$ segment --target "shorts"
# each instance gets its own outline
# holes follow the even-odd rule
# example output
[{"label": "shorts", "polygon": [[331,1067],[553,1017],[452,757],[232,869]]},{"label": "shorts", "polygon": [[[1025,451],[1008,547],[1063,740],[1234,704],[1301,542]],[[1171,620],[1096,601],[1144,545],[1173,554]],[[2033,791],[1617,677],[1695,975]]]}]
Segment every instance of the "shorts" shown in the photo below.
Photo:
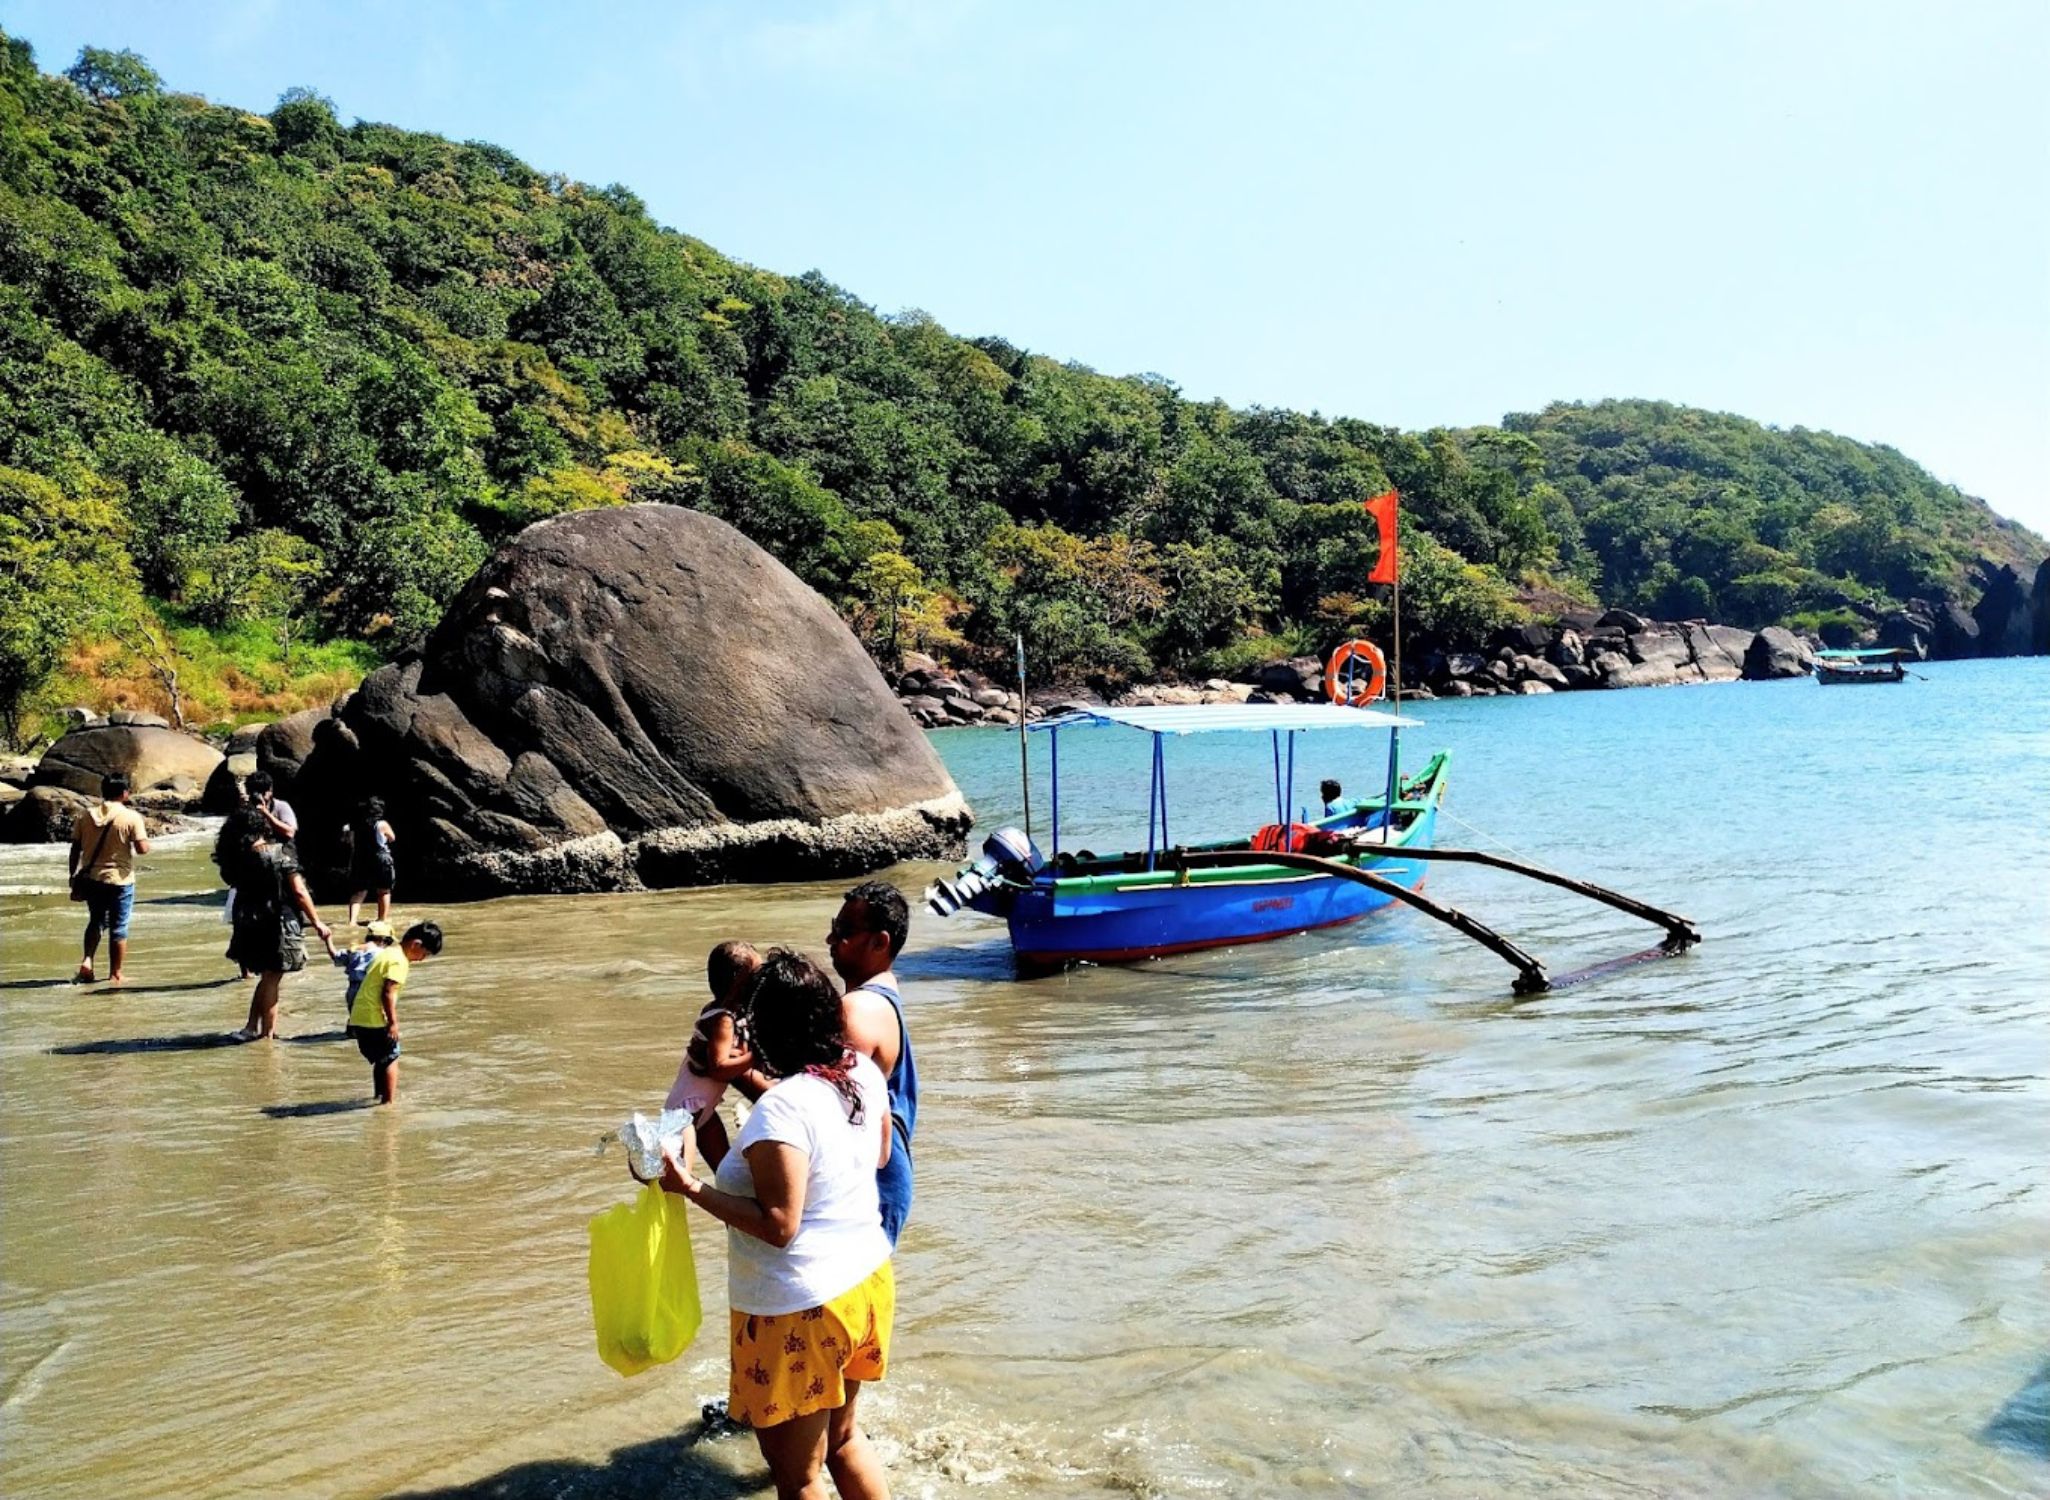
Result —
[{"label": "shorts", "polygon": [[388,1064],[397,1060],[402,1052],[398,1039],[391,1037],[383,1027],[372,1027],[350,1024],[347,1028],[348,1035],[355,1041],[363,1058],[374,1067]]},{"label": "shorts", "polygon": [[247,913],[237,911],[226,956],[252,973],[280,972],[287,973],[300,972],[305,966],[304,934],[294,913],[289,919],[259,912]]},{"label": "shorts", "polygon": [[125,940],[128,935],[134,900],[134,885],[130,883],[117,884],[99,881],[87,881],[86,885],[88,930],[96,932],[104,928],[114,940]]},{"label": "shorts", "polygon": [[886,1374],[894,1308],[893,1265],[887,1260],[861,1284],[818,1307],[776,1316],[731,1311],[731,1371],[729,1415],[758,1429],[846,1404],[846,1381],[878,1381]]}]

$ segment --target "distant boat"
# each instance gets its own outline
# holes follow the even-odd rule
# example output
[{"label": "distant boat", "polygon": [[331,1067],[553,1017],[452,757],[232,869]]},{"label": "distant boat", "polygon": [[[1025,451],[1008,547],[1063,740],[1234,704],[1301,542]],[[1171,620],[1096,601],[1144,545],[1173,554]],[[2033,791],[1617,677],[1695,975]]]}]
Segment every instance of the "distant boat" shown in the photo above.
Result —
[{"label": "distant boat", "polygon": [[1812,666],[1818,683],[1824,685],[1905,682],[1907,675],[1902,659],[1906,653],[1896,648],[1868,648],[1864,649],[1829,649],[1817,652]]}]

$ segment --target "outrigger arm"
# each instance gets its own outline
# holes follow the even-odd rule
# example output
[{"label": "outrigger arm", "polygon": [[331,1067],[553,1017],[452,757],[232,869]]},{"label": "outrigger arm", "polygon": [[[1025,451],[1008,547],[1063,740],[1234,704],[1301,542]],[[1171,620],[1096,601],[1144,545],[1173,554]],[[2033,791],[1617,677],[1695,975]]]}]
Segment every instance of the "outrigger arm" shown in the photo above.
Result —
[{"label": "outrigger arm", "polygon": [[1660,948],[1674,955],[1701,941],[1700,929],[1690,918],[1659,909],[1618,892],[1535,866],[1482,851],[1439,848],[1415,848],[1404,846],[1380,849],[1371,841],[1353,841],[1359,852],[1403,859],[1442,860],[1479,864],[1508,871],[1576,892],[1666,929],[1667,936]]},{"label": "outrigger arm", "polygon": [[[1166,857],[1168,865],[1187,868],[1268,865],[1295,868],[1352,880],[1409,905],[1446,924],[1490,950],[1519,971],[1511,989],[1518,995],[1536,994],[1554,987],[1543,963],[1513,941],[1461,911],[1439,903],[1413,889],[1340,860],[1293,852],[1209,851],[1175,849]],[[1650,906],[1625,895],[1538,867],[1480,851],[1401,847],[1378,847],[1370,841],[1354,840],[1351,846],[1360,853],[1394,859],[1442,860],[1480,864],[1533,878],[1586,896],[1663,927],[1668,935],[1659,948],[1620,962],[1677,955],[1701,940],[1699,929],[1691,919]],[[1561,983],[1573,983],[1613,967],[1607,964],[1566,977]]]},{"label": "outrigger arm", "polygon": [[[1227,867],[1238,865],[1268,865],[1295,868],[1352,880],[1403,902],[1452,927],[1492,951],[1519,971],[1511,990],[1518,995],[1537,994],[1551,987],[1544,964],[1512,941],[1459,910],[1441,904],[1415,890],[1342,861],[1293,852],[1205,851],[1175,849],[1166,861],[1170,866],[1194,868]],[[1400,849],[1387,851],[1390,856],[1406,858],[1415,851]]]}]

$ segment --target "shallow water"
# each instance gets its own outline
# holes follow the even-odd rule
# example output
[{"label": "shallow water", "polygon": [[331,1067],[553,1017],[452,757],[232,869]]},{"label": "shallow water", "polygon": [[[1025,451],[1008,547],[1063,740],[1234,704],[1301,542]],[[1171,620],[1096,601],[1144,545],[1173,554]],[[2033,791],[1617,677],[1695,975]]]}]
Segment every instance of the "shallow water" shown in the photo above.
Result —
[{"label": "shallow water", "polygon": [[[923,1078],[917,1209],[900,1254],[897,1366],[863,1401],[900,1495],[2040,1495],[2050,1489],[2040,1374],[2050,1353],[2045,1103],[2050,1101],[2050,660],[1940,665],[1904,688],[1826,691],[1802,682],[1425,705],[1407,748],[1454,751],[1443,842],[1492,840],[1695,916],[1708,939],[1693,955],[1519,1003],[1498,960],[1409,914],[1274,944],[1016,983],[996,924],[919,916],[904,969]],[[626,1193],[618,1159],[592,1160],[596,1134],[667,1086],[711,942],[732,935],[820,948],[836,884],[514,901],[438,909],[451,945],[407,990],[401,1105],[375,1111],[328,971],[288,980],[276,1045],[201,1046],[242,1018],[203,837],[147,858],[126,993],[54,985],[77,957],[59,850],[0,850],[0,1492],[49,1496],[725,1496],[756,1493],[762,1477],[749,1439],[699,1440],[698,1403],[724,1390],[723,1344],[707,1334],[674,1366],[623,1382],[595,1359],[583,1281],[584,1221]],[[1652,930],[1561,893],[1480,871],[1440,870],[1432,892],[1491,920],[1561,969],[1642,947]],[[1264,741],[1171,746],[1176,839],[1243,829],[1272,817]],[[1064,842],[1104,846],[1143,823],[1144,746],[1104,734],[1063,736]],[[987,826],[1015,818],[1016,740],[989,730],[935,737]],[[1379,739],[1302,750],[1297,800],[1332,769],[1361,791],[1380,778]],[[723,1321],[723,1247],[709,1228],[697,1240],[710,1328]]]}]

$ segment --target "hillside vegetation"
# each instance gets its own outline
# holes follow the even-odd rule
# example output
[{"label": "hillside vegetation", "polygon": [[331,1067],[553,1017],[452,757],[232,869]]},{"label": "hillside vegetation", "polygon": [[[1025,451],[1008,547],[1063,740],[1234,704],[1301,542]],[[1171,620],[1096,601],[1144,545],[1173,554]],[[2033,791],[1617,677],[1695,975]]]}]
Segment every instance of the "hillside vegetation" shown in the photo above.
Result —
[{"label": "hillside vegetation", "polygon": [[1219,671],[1387,623],[1363,581],[1372,539],[1359,502],[1392,484],[1404,497],[1404,626],[1449,643],[1473,641],[1515,614],[1520,588],[1751,625],[1859,599],[1960,590],[1975,557],[2039,557],[2045,545],[1890,449],[1653,402],[1558,405],[1487,428],[1407,432],[1356,419],[1191,401],[1157,375],[1115,378],[987,338],[960,339],[917,311],[885,317],[814,272],[792,278],[738,263],[653,221],[634,194],[540,173],[499,148],[339,118],[317,93],[293,89],[265,116],[170,92],[139,57],[88,49],[61,78],[40,73],[25,43],[0,37],[0,730],[80,681],[52,673],[115,670],[95,643],[120,643],[138,681],[156,656],[204,677],[207,654],[234,656],[245,679],[323,690],[332,654],[299,679],[293,655],[322,638],[388,652],[422,629],[498,539],[554,513],[641,499],[691,505],[727,518],[834,600],[880,656],[914,645],[970,659],[1023,632],[1036,663],[1070,680]]}]

